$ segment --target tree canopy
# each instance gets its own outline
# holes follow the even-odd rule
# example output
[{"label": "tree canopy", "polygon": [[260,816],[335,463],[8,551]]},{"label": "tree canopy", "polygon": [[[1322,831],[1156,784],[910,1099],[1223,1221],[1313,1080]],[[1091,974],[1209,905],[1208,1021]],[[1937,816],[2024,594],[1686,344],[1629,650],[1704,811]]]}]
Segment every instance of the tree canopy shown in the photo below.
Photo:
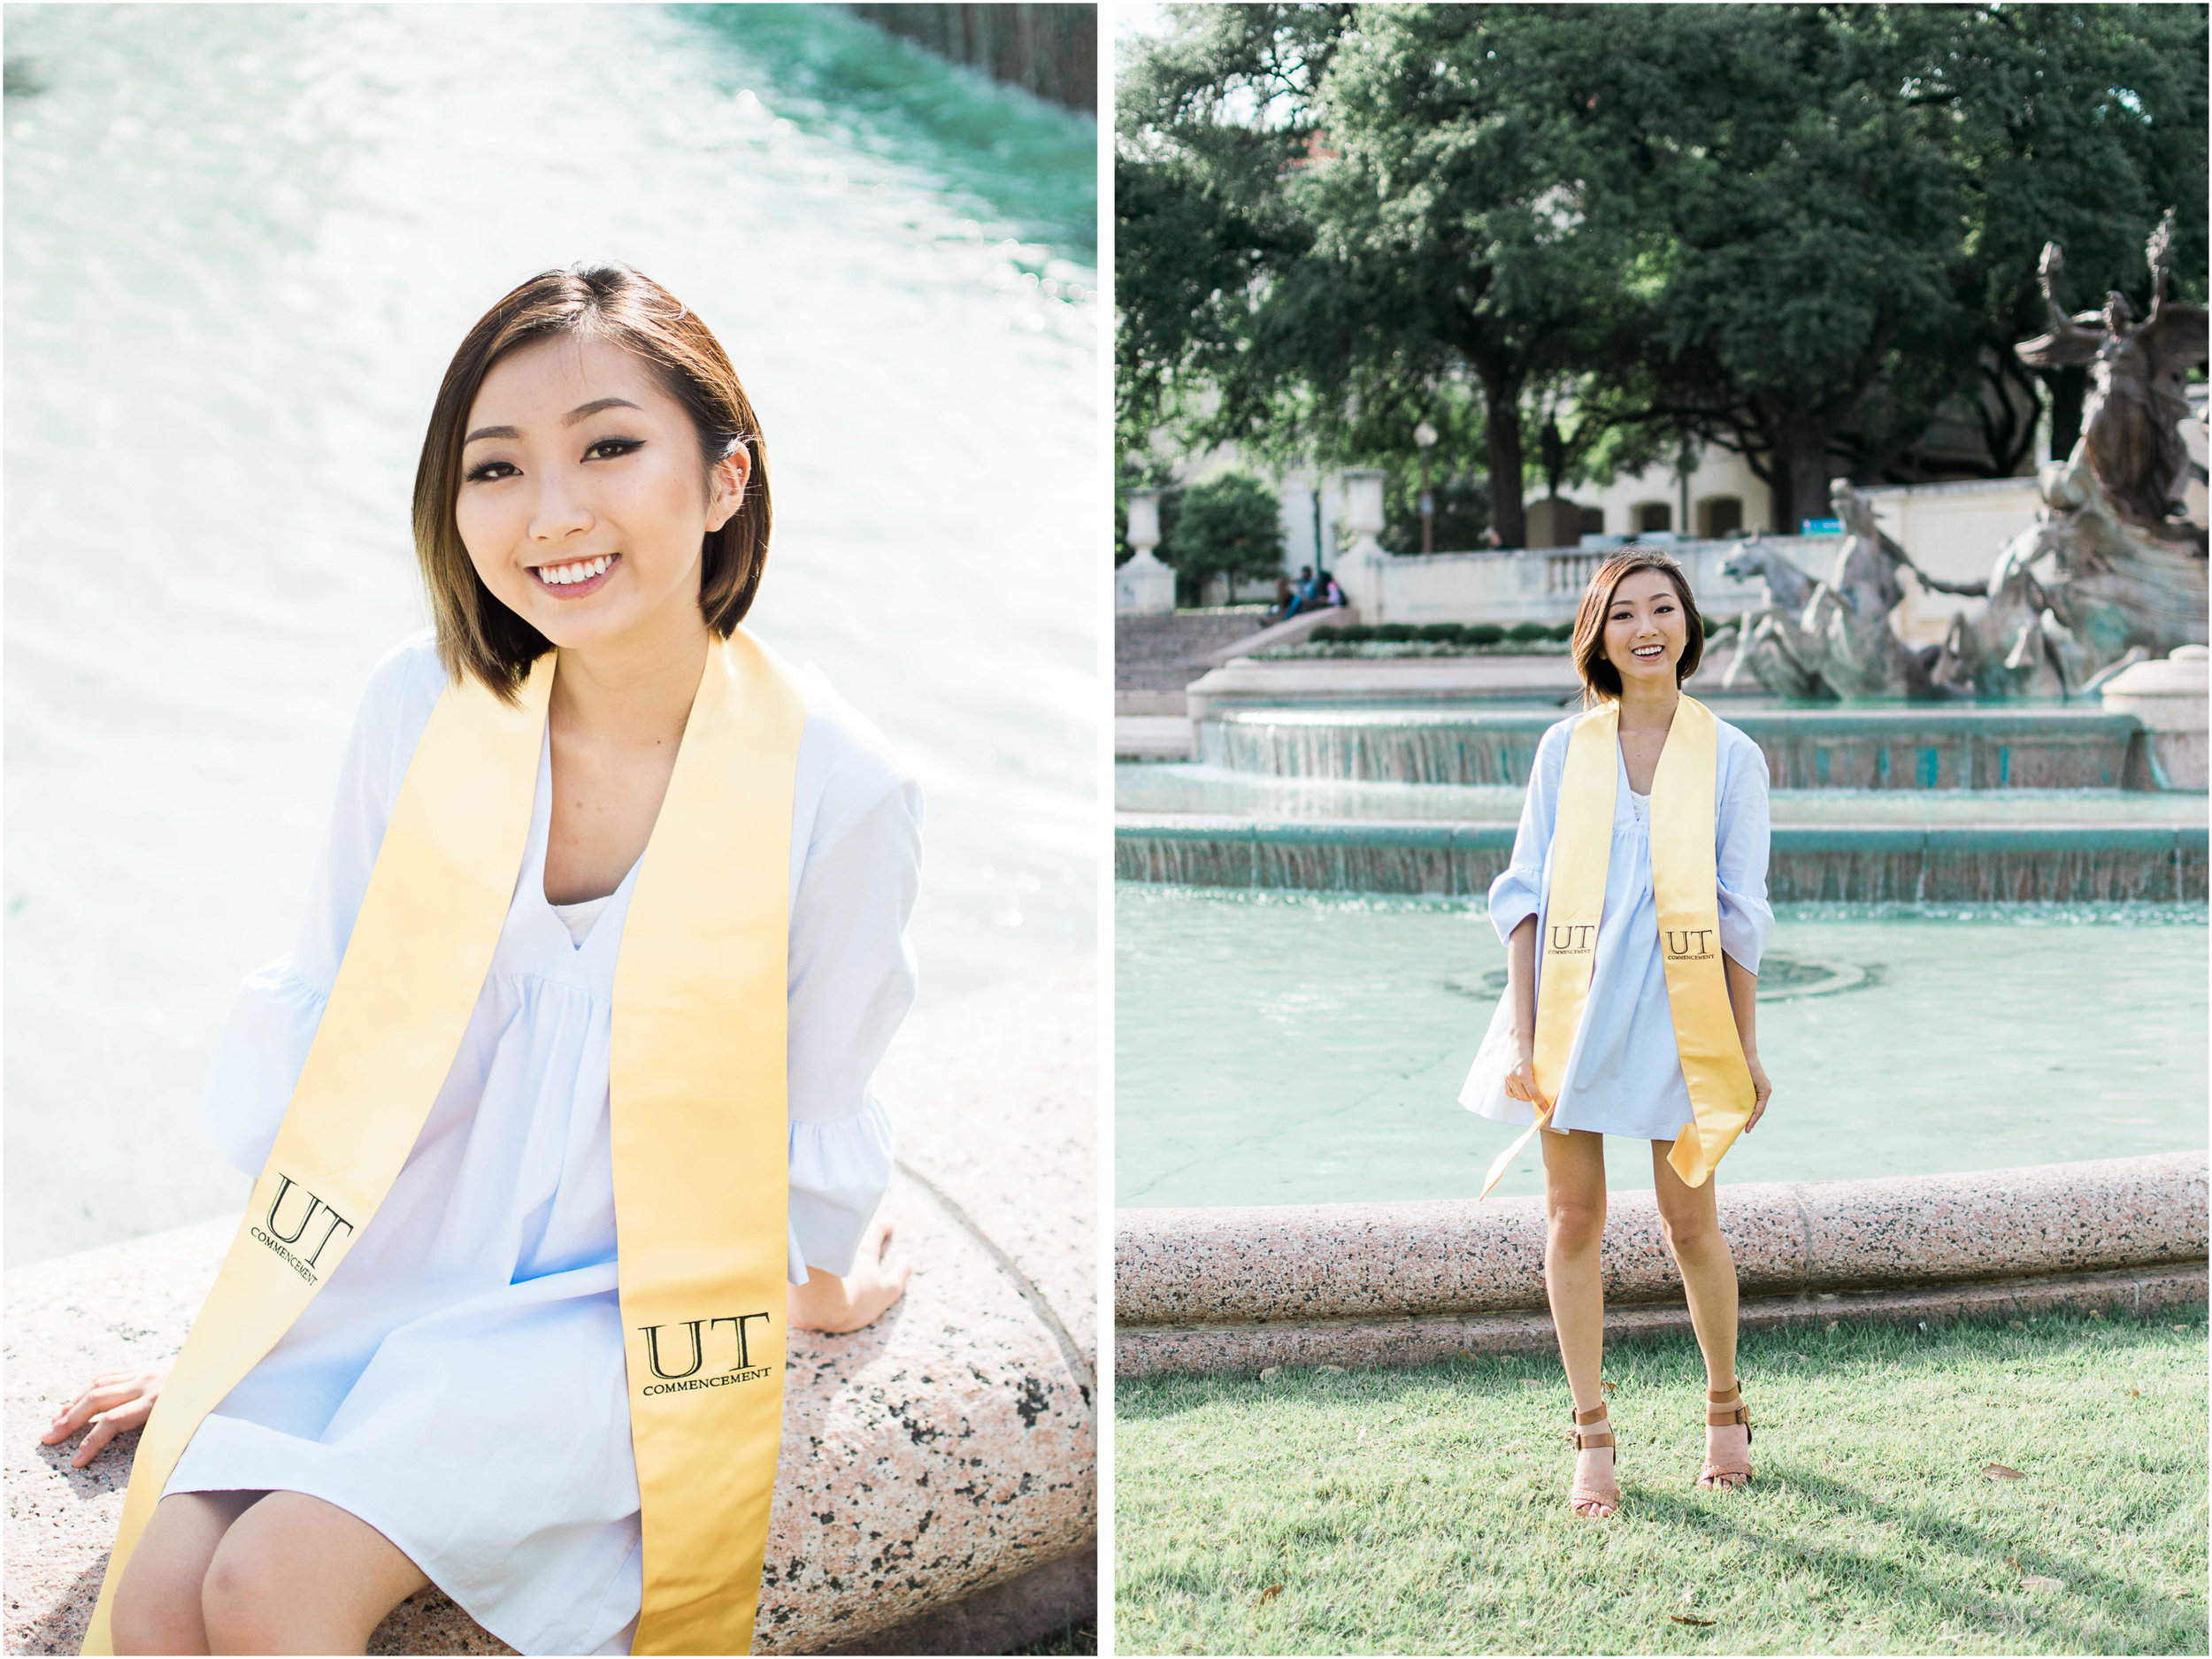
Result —
[{"label": "tree canopy", "polygon": [[1118,98],[1117,175],[1119,411],[1125,438],[1174,419],[1194,436],[1350,459],[1405,453],[1402,434],[1460,386],[1473,395],[1494,523],[1507,545],[1523,541],[1523,489],[1548,416],[1563,434],[1550,457],[1581,477],[1642,463],[1685,435],[1739,450],[1773,489],[1777,528],[1824,513],[1832,468],[1869,481],[1920,475],[1939,410],[1970,411],[1991,471],[2012,471],[2032,442],[2038,387],[2008,348],[2043,326],[2034,268],[2044,239],[2065,244],[2072,303],[2094,304],[2106,287],[2147,296],[2142,242],[2165,205],[2181,209],[2176,287],[2198,296],[2205,262],[2205,12],[2199,6],[1277,5],[1178,8],[1178,29],[1132,54]]}]

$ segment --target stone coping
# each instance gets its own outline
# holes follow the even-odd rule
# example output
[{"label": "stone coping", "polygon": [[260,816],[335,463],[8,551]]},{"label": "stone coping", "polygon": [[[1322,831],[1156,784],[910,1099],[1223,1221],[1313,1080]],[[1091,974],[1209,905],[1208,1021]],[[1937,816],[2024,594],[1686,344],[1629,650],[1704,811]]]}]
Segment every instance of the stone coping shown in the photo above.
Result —
[{"label": "stone coping", "polygon": [[[1718,1210],[1746,1297],[1898,1287],[2200,1263],[2207,1257],[2207,1153],[2193,1151],[1978,1172],[1847,1181],[1722,1185]],[[1116,1215],[1117,1329],[1290,1325],[1528,1312],[1543,1309],[1543,1200],[1525,1197],[1359,1204],[1119,1210]],[[1609,1304],[1678,1302],[1682,1289],[1649,1192],[1611,1194],[1601,1260]]]},{"label": "stone coping", "polygon": [[[856,1645],[1085,1551],[1096,1532],[1095,984],[1090,958],[949,1002],[910,1018],[875,1079],[898,1130],[898,1167],[885,1206],[917,1271],[902,1302],[870,1328],[843,1336],[794,1333],[756,1652],[808,1652]],[[51,1413],[99,1371],[173,1356],[236,1227],[235,1218],[222,1218],[27,1266],[6,1275],[4,1465],[8,1495],[6,1647],[10,1652],[76,1653],[104,1572],[137,1436],[126,1433],[83,1471],[37,1440]],[[408,1600],[379,1628],[372,1653],[511,1652],[434,1588]]]}]

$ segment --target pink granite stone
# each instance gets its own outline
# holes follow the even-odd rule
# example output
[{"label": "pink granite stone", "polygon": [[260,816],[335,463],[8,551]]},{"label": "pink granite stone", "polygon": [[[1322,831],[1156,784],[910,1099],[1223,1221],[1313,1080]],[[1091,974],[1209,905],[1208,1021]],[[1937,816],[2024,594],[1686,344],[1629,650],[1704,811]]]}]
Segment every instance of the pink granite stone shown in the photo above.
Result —
[{"label": "pink granite stone", "polygon": [[[1087,955],[1025,983],[991,992],[912,1018],[877,1074],[876,1091],[895,1108],[900,1163],[967,1215],[978,1233],[1032,1291],[1042,1317],[1063,1332],[1087,1391],[1094,1378],[1098,1348],[1096,1053],[1098,1006],[1094,960]],[[1018,1093],[1010,1100],[1004,1080],[1020,1079]]]},{"label": "pink granite stone", "polygon": [[[1383,1313],[1459,1312],[1539,1305],[1543,1302],[1544,1201],[1523,1196],[1477,1202],[1463,1200],[1314,1206],[1124,1210],[1117,1216],[1117,1310],[1120,1323],[1135,1325],[1352,1317]],[[1793,1286],[1803,1282],[1805,1228],[1787,1186],[1748,1185],[1721,1189],[1719,1213],[1746,1290]],[[1651,1194],[1612,1194],[1600,1259],[1609,1299],[1658,1300],[1680,1294],[1680,1283]]]},{"label": "pink granite stone", "polygon": [[[1527,1199],[1121,1211],[1117,1218],[1117,1362],[1136,1371],[1308,1363],[1290,1356],[1326,1353],[1336,1363],[1413,1363],[1384,1356],[1438,1356],[1540,1326],[1549,1340],[1542,1271],[1543,1202]],[[2199,1151],[2012,1170],[1866,1181],[1724,1185],[1717,1206],[1746,1297],[1870,1289],[1897,1296],[1957,1296],[1970,1281],[2170,1267],[2199,1272],[2207,1253],[2207,1159]],[[1681,1291],[1651,1194],[1613,1194],[1601,1256],[1609,1308],[1633,1325],[1637,1305],[1678,1302]]]}]

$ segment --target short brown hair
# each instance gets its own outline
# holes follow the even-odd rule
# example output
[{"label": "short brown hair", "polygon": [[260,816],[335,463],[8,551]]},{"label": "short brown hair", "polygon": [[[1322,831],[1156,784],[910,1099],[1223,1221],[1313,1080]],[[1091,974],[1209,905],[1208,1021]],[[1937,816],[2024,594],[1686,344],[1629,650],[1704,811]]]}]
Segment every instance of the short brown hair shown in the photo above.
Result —
[{"label": "short brown hair", "polygon": [[1625,547],[1600,566],[1592,578],[1578,604],[1571,651],[1584,683],[1584,705],[1586,709],[1600,700],[1618,700],[1623,687],[1617,668],[1604,657],[1604,625],[1618,584],[1628,575],[1645,570],[1656,570],[1669,578],[1676,590],[1685,614],[1686,639],[1677,669],[1678,687],[1694,672],[1701,660],[1704,640],[1702,618],[1682,568],[1674,557],[1654,548]]},{"label": "short brown hair", "polygon": [[692,419],[706,470],[743,447],[752,461],[741,505],[726,525],[703,537],[699,601],[703,618],[718,637],[726,638],[748,612],[761,580],[769,542],[771,506],[766,459],[756,415],[734,370],[710,330],[674,296],[627,265],[610,260],[541,272],[511,290],[478,320],[457,350],[439,389],[421,451],[413,492],[413,536],[435,624],[440,657],[456,681],[469,674],[511,704],[532,664],[552,643],[483,587],[460,537],[455,511],[467,417],[487,373],[506,355],[539,339],[565,334],[608,340],[645,360]]}]

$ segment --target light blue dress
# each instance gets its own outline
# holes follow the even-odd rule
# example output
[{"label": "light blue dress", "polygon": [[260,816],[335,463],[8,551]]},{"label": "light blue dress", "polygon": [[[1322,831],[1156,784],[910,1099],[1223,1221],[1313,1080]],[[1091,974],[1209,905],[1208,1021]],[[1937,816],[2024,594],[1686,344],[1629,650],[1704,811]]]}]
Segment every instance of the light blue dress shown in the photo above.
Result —
[{"label": "light blue dress", "polygon": [[[1677,1050],[1660,948],[1650,859],[1648,797],[1633,794],[1617,747],[1617,783],[1607,884],[1590,991],[1549,1127],[1671,1141],[1693,1114]],[[1767,768],[1761,749],[1737,727],[1720,720],[1716,769],[1717,883],[1721,946],[1725,955],[1755,974],[1774,921],[1765,887],[1770,843]],[[1502,941],[1528,917],[1537,917],[1540,939],[1562,777],[1576,715],[1548,727],[1540,742],[1509,864],[1488,889],[1488,911]],[[1460,1099],[1486,1118],[1525,1127],[1535,1109],[1504,1094],[1502,1082],[1512,1058],[1510,994],[1501,1001]]]},{"label": "light blue dress", "polygon": [[[484,1627],[525,1654],[629,1653],[641,1597],[641,1533],[619,1316],[609,1111],[609,1054],[616,965],[636,867],[605,900],[555,908],[542,886],[551,802],[550,744],[541,739],[532,826],[504,929],[449,1075],[389,1194],[298,1320],[199,1426],[164,1492],[285,1489],[322,1498],[377,1527]],[[902,933],[918,890],[920,792],[872,726],[807,670],[789,844],[787,1278],[849,1271],[892,1173],[892,1126],[871,1077],[916,994],[915,962]],[[294,952],[248,978],[233,1008],[203,1099],[209,1127],[234,1165],[261,1170],[324,1012],[400,785],[446,679],[427,630],[395,649],[373,675],[347,755],[336,807]]]}]

